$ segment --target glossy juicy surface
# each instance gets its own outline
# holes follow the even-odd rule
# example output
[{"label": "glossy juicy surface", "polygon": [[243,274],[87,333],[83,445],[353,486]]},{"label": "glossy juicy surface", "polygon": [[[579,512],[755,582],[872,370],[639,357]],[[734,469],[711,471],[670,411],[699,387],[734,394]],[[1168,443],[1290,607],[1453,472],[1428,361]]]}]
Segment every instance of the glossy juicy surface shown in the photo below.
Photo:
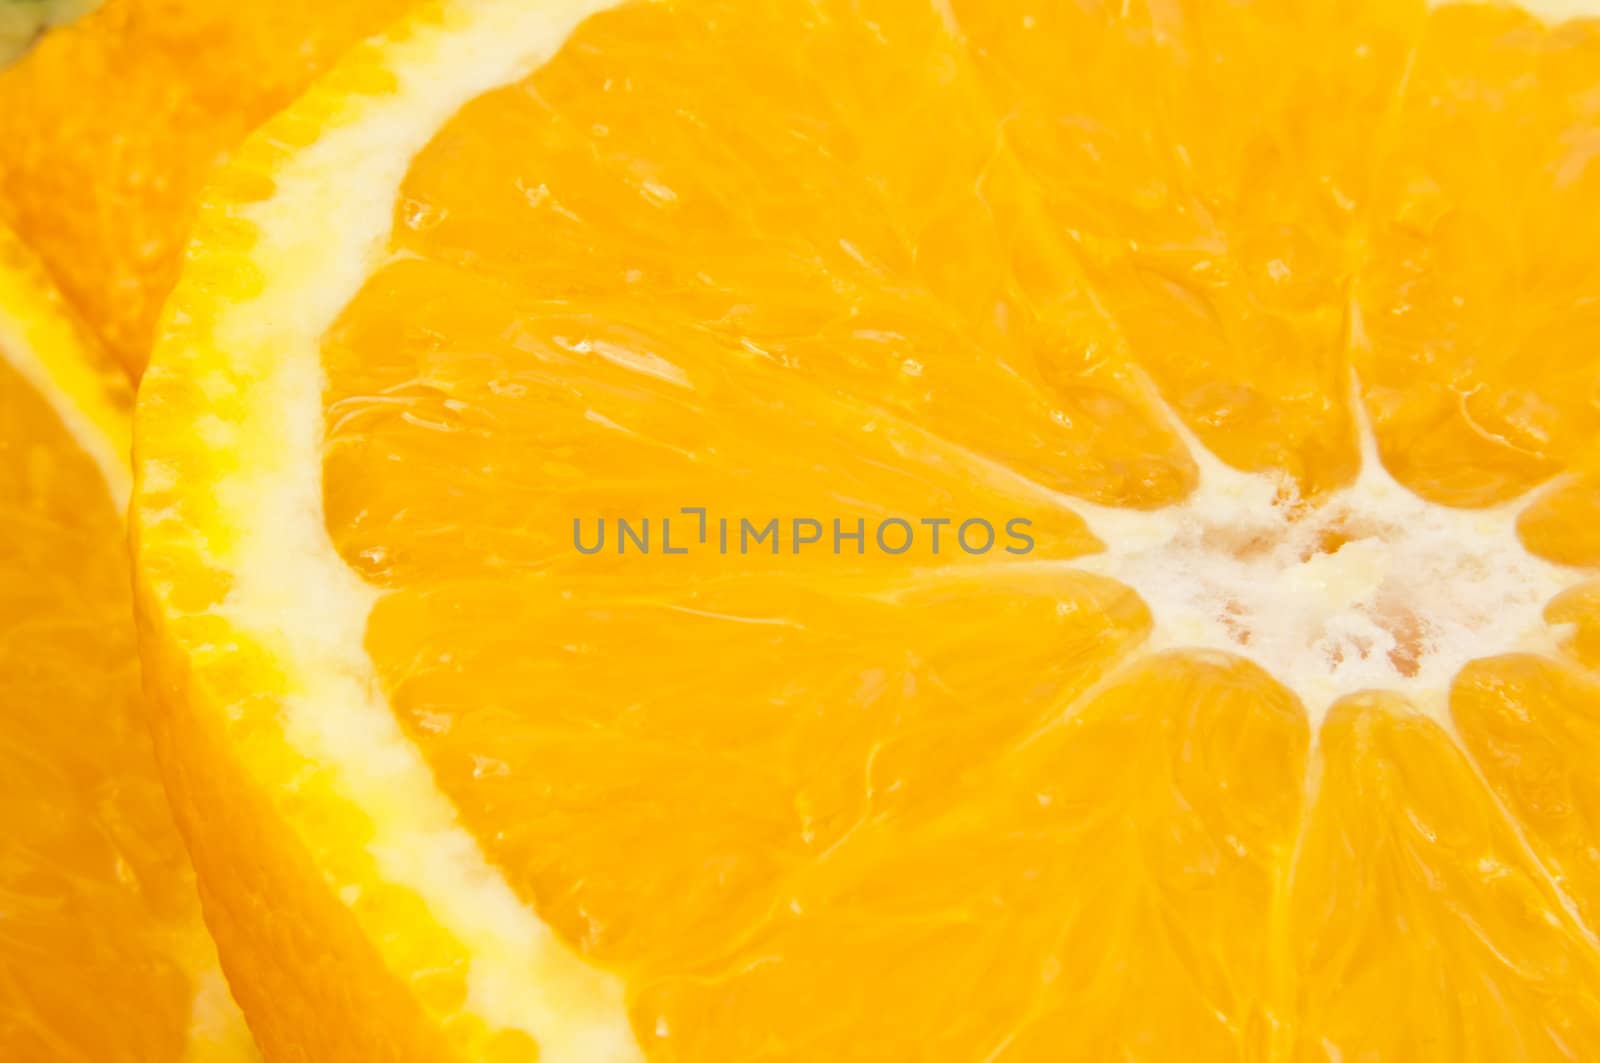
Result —
[{"label": "glossy juicy surface", "polygon": [[[1297,694],[1254,666],[1214,654],[1142,652],[1153,621],[1135,594],[1069,563],[1093,550],[1074,499],[1151,513],[1189,494],[1198,473],[1166,415],[1232,466],[1274,474],[1307,506],[1355,478],[1362,420],[1395,478],[1427,500],[1469,507],[1500,503],[1579,465],[1599,425],[1600,23],[1548,26],[1509,8],[1380,3],[764,2],[628,5],[595,17],[536,75],[467,106],[415,161],[401,191],[391,251],[326,341],[327,527],[348,564],[383,590],[367,639],[394,710],[495,865],[564,937],[629,981],[633,1026],[652,1059],[1565,1059],[1600,1053],[1594,757],[1593,594],[1565,598],[1568,656],[1492,658],[1469,667],[1451,696],[1458,737],[1393,694],[1346,698],[1315,735]],[[1029,517],[1038,541],[1028,558],[911,551],[660,552],[575,551],[573,521],[670,516],[680,545],[698,530],[684,506],[737,518]],[[1559,483],[1522,520],[1528,547],[1564,564],[1593,565],[1594,477]]]}]

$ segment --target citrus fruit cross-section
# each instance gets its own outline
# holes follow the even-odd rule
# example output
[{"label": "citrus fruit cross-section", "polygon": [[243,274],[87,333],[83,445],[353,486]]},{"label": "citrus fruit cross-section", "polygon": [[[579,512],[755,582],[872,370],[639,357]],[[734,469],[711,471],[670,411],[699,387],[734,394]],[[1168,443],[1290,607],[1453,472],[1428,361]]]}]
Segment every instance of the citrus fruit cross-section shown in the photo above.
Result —
[{"label": "citrus fruit cross-section", "polygon": [[129,492],[127,388],[95,366],[94,348],[35,262],[8,232],[0,228],[0,813],[5,824],[0,856],[0,1058],[19,1063],[244,1063],[257,1058],[201,922],[193,875],[167,806],[141,703],[122,513]]},{"label": "citrus fruit cross-section", "polygon": [[[272,120],[216,176],[139,399],[134,525],[141,638],[174,788],[226,966],[268,1057],[329,1060],[1559,1060],[1600,1056],[1600,537],[1600,21],[1499,7],[1344,0],[1164,3],[1032,0],[691,0],[663,4],[447,0],[423,6]],[[1024,528],[1028,547],[967,549],[957,533]],[[756,548],[719,542],[727,519],[762,532]]]}]

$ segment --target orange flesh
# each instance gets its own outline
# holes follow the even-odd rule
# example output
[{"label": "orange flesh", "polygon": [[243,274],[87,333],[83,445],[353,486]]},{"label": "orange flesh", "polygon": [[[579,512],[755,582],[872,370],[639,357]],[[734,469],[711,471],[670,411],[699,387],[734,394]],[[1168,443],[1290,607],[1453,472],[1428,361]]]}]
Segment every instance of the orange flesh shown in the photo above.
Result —
[{"label": "orange flesh", "polygon": [[[1195,653],[1127,661],[1151,622],[1131,592],[1056,564],[1095,549],[1065,496],[1149,509],[1185,496],[1196,473],[1155,398],[1231,464],[1285,472],[1308,498],[1349,481],[1360,463],[1348,393],[1352,367],[1394,475],[1426,498],[1471,505],[1507,499],[1574,464],[1597,426],[1599,224],[1600,26],[1545,29],[1505,11],[1395,4],[948,4],[959,40],[933,5],[771,2],[628,6],[591,19],[550,65],[462,110],[413,164],[398,204],[391,262],[372,277],[326,341],[328,530],[348,564],[388,592],[369,621],[368,644],[396,713],[492,860],[563,937],[629,981],[634,1028],[652,1059],[947,1058],[1584,1058],[1600,1053],[1600,964],[1595,951],[1595,695],[1574,670],[1596,663],[1596,594],[1567,596],[1570,660],[1479,662],[1452,698],[1461,745],[1392,697],[1345,701],[1315,737],[1295,696],[1252,665]],[[815,554],[578,555],[573,519],[667,517],[687,505],[734,517],[1028,517],[1039,540],[1031,557]],[[1563,516],[1597,507],[1589,479],[1547,497],[1529,546],[1556,560],[1594,563],[1592,535]]]},{"label": "orange flesh", "polygon": [[31,387],[0,360],[0,812],[6,827],[0,853],[0,1058],[15,1060],[152,1061],[181,1059],[187,1042],[192,988],[181,961],[200,944],[197,906],[184,852],[170,817],[141,708],[122,523],[98,471]]},{"label": "orange flesh", "polygon": [[260,123],[294,98],[353,42],[363,39],[412,6],[413,0],[111,0],[75,25],[54,31],[16,66],[0,72],[0,220],[25,237],[83,316],[132,375],[143,371],[161,308],[175,280],[201,191],[214,165]]},{"label": "orange flesh", "polygon": [[1549,31],[1514,8],[1459,7],[1435,12],[1413,61],[1370,225],[1371,239],[1356,289],[1369,346],[1358,347],[1355,363],[1364,383],[1386,462],[1400,480],[1426,497],[1454,505],[1482,505],[1511,498],[1572,464],[1600,431],[1600,395],[1595,352],[1600,345],[1600,255],[1600,220],[1592,206],[1600,197],[1600,21],[1592,20]]}]

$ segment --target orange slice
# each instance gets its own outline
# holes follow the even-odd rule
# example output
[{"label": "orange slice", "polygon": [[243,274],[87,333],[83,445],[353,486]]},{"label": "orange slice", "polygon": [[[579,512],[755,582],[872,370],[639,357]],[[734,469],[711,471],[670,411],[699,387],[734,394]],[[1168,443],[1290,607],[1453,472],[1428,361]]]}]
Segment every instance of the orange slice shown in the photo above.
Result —
[{"label": "orange slice", "polygon": [[524,1060],[1582,1059],[1600,1054],[1600,956],[1596,942],[1596,557],[1580,516],[1593,510],[1598,242],[1582,238],[1600,185],[1600,25],[1495,8],[1383,3],[698,2],[668,5],[446,0],[362,50],[246,145],[215,183],[140,400],[134,543],[144,646],[200,875],[219,902],[218,942],[270,1056]]},{"label": "orange slice", "polygon": [[130,484],[126,455],[129,431],[126,389],[92,369],[92,344],[14,238],[0,229],[0,543],[0,815],[6,826],[0,857],[0,1056],[8,1060],[114,1061],[248,1060],[256,1057],[200,919],[193,875],[168,811],[140,696],[122,516]]},{"label": "orange slice", "polygon": [[[253,128],[295,97],[346,48],[412,5],[409,0],[109,0],[78,23],[51,32],[17,65],[0,73],[0,219],[29,241],[77,310],[131,375],[137,376],[147,361],[161,305],[172,287],[206,176]],[[0,0],[0,7],[43,7],[34,0]]]}]

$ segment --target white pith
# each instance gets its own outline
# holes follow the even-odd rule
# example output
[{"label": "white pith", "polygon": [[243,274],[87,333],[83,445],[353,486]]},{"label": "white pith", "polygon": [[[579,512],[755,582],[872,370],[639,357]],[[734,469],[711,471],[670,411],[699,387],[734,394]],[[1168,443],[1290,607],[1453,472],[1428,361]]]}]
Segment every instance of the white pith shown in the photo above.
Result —
[{"label": "white pith", "polygon": [[[468,1008],[492,1027],[524,1030],[538,1041],[542,1061],[604,1061],[642,1058],[627,1021],[622,984],[613,978],[600,998],[555,998],[566,972],[588,966],[523,905],[465,827],[383,698],[363,637],[378,593],[348,569],[328,537],[322,510],[322,336],[387,252],[394,196],[413,157],[460,105],[493,88],[519,79],[556,50],[581,18],[614,5],[615,0],[566,0],[529,4],[515,0],[456,0],[449,28],[424,31],[385,52],[400,91],[360,102],[358,119],[337,126],[277,168],[273,198],[243,213],[262,234],[250,255],[269,281],[262,295],[230,305],[216,328],[218,342],[250,368],[252,412],[244,430],[220,421],[198,426],[211,446],[237,452],[239,467],[215,488],[245,530],[235,551],[212,560],[237,578],[219,613],[290,666],[296,690],[283,706],[287,740],[306,757],[333,770],[338,790],[369,815],[375,833],[370,848],[386,880],[416,891],[438,923],[471,951]],[[1426,504],[1393,482],[1372,459],[1342,501],[1362,518],[1383,518],[1399,531],[1382,549],[1361,545],[1299,565],[1274,554],[1239,567],[1227,551],[1185,547],[1203,530],[1258,522],[1292,554],[1311,525],[1273,524],[1276,479],[1234,471],[1190,443],[1202,472],[1199,489],[1181,505],[1150,514],[1074,504],[1112,550],[1080,563],[1129,583],[1153,609],[1159,646],[1225,650],[1255,659],[1303,697],[1315,720],[1338,695],[1373,686],[1405,691],[1426,711],[1439,716],[1450,674],[1471,657],[1542,644],[1550,637],[1538,614],[1547,600],[1582,576],[1530,558],[1514,534],[1515,507],[1464,513]],[[1368,605],[1383,586],[1412,596],[1412,609],[1433,624],[1433,649],[1413,676],[1390,665]],[[1332,669],[1316,634],[1366,638],[1372,650]],[[1221,607],[1233,600],[1246,611],[1253,639],[1242,644]],[[1266,579],[1294,581],[1304,593],[1290,599],[1257,593]],[[1464,608],[1484,621],[1465,630],[1449,626]],[[1340,607],[1315,613],[1322,583]],[[154,486],[164,473],[150,464],[143,475]]]},{"label": "white pith", "polygon": [[[607,0],[552,0],[536,4],[497,2],[447,4],[444,25],[425,26],[384,54],[399,91],[357,101],[357,113],[287,159],[274,173],[276,194],[244,214],[260,231],[250,257],[272,281],[260,297],[229,306],[214,333],[222,348],[255,371],[249,431],[218,419],[195,427],[218,450],[251,436],[236,472],[216,484],[216,494],[231,513],[247,514],[236,550],[211,560],[237,577],[220,614],[275,653],[290,670],[295,691],[282,705],[287,741],[309,759],[333,770],[336,789],[369,816],[373,835],[368,847],[385,881],[414,890],[437,923],[471,953],[466,1008],[493,1029],[520,1029],[538,1041],[541,1059],[553,1063],[607,1063],[641,1058],[627,1020],[621,982],[591,970],[523,905],[462,824],[415,746],[404,736],[382,694],[362,639],[377,594],[342,562],[328,537],[322,511],[321,338],[385,253],[395,199],[374,189],[398,190],[409,163],[450,115],[474,97],[524,76],[556,50],[581,18],[611,5]],[[159,486],[163,469],[145,465],[144,487]]]},{"label": "white pith", "polygon": [[[1180,429],[1199,468],[1198,488],[1180,504],[1152,513],[1083,506],[1081,512],[1108,548],[1081,565],[1133,587],[1150,608],[1155,622],[1151,649],[1196,648],[1232,653],[1255,661],[1299,696],[1315,726],[1340,697],[1375,688],[1403,693],[1415,707],[1449,729],[1447,690],[1458,669],[1473,659],[1517,651],[1556,653],[1556,634],[1541,616],[1549,600],[1592,575],[1531,556],[1516,535],[1516,521],[1527,500],[1476,510],[1454,509],[1424,500],[1395,481],[1382,466],[1372,433],[1355,398],[1363,461],[1356,481],[1312,506],[1297,506],[1291,486],[1277,477],[1240,472],[1212,456],[1192,435]],[[1321,548],[1322,535],[1330,531],[1350,540],[1332,551]]]}]

